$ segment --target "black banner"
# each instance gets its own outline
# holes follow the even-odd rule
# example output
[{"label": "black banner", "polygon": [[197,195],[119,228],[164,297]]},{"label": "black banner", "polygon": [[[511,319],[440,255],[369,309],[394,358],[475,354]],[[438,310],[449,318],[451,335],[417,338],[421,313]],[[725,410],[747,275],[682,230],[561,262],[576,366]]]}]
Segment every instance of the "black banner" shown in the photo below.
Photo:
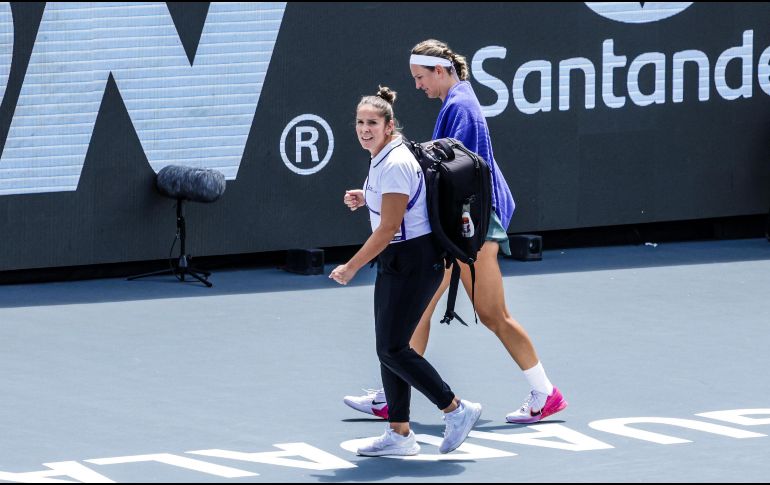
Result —
[{"label": "black banner", "polygon": [[770,26],[770,7],[763,3],[627,3],[625,7],[588,3],[479,3],[446,7],[433,3],[312,3],[221,5],[211,3],[108,6],[103,4],[15,3],[0,9],[0,83],[5,85],[0,114],[0,271],[165,258],[175,232],[175,202],[160,195],[153,186],[156,172],[165,165],[178,164],[219,169],[228,177],[225,195],[213,204],[187,203],[188,252],[197,256],[249,253],[300,247],[328,247],[362,243],[370,231],[365,211],[350,212],[341,202],[345,189],[359,187],[367,174],[368,155],[355,140],[353,120],[358,99],[385,84],[398,92],[395,114],[411,139],[428,140],[441,103],[416,90],[407,65],[411,46],[427,38],[439,38],[468,59],[472,84],[486,112],[496,158],[518,203],[509,233],[762,214],[770,207]]}]

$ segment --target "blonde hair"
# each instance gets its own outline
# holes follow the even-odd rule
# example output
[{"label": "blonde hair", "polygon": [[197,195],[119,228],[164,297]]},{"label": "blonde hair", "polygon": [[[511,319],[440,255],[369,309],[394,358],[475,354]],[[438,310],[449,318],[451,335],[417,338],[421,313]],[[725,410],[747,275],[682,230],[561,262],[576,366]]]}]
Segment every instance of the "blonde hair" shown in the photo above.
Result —
[{"label": "blonde hair", "polygon": [[[469,76],[469,71],[466,58],[452,51],[446,43],[435,39],[429,39],[419,43],[413,47],[411,54],[424,55],[444,58],[452,62],[453,68],[460,80],[467,80]],[[422,66],[432,71],[436,69],[432,66]]]}]

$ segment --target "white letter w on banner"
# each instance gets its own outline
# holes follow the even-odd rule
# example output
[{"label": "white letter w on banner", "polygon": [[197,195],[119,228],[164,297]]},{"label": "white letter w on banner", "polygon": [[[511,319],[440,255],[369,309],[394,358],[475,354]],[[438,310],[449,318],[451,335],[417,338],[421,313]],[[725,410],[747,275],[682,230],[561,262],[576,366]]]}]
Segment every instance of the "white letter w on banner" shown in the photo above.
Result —
[{"label": "white letter w on banner", "polygon": [[215,168],[233,180],[237,174],[284,13],[286,3],[211,3],[192,66],[165,3],[77,3],[53,2],[46,5],[0,163],[0,195],[76,190],[101,102],[111,72],[150,165],[156,171],[170,164]]}]

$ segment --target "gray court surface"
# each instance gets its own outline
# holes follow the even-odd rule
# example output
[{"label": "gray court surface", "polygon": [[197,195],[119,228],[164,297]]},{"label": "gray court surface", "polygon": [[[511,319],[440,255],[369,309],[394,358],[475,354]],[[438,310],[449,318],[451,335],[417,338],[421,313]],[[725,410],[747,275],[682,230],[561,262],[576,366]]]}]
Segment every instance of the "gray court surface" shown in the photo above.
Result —
[{"label": "gray court surface", "polygon": [[[535,426],[506,425],[504,415],[521,405],[529,389],[521,373],[493,335],[481,325],[434,325],[427,356],[459,396],[483,403],[484,411],[478,426],[461,450],[440,456],[436,444],[444,432],[440,413],[418,392],[413,393],[413,427],[423,445],[418,459],[364,458],[351,453],[351,440],[380,435],[385,422],[347,408],[341,398],[379,384],[372,316],[374,270],[366,267],[347,288],[336,285],[325,276],[301,276],[274,269],[227,270],[213,274],[214,288],[177,282],[171,276],[132,281],[116,279],[0,287],[0,481],[229,482],[513,482],[766,481],[770,480],[770,244],[764,238],[546,251],[540,263],[500,259],[508,305],[513,315],[528,329],[549,375],[571,404],[566,410]],[[470,317],[470,304],[463,295],[458,304],[460,314]]]}]

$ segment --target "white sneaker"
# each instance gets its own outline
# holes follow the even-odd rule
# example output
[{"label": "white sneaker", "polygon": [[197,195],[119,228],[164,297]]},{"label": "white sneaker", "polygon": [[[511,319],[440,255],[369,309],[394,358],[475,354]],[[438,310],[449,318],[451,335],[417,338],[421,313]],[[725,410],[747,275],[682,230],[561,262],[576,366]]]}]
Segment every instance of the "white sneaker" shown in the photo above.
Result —
[{"label": "white sneaker", "polygon": [[459,447],[464,441],[480,417],[482,409],[481,404],[475,403],[465,400],[460,400],[460,406],[454,411],[449,413],[445,413],[443,417],[446,423],[444,438],[439,448],[440,453],[444,454],[452,451]]},{"label": "white sneaker", "polygon": [[368,456],[387,456],[391,455],[398,456],[411,456],[419,453],[420,447],[417,443],[414,433],[410,430],[409,435],[405,437],[395,432],[388,426],[384,434],[375,438],[368,444],[360,447],[357,451],[357,455]]},{"label": "white sneaker", "polygon": [[352,408],[364,413],[379,417],[388,420],[388,407],[383,389],[364,389],[367,394],[363,396],[344,396],[343,402]]}]

